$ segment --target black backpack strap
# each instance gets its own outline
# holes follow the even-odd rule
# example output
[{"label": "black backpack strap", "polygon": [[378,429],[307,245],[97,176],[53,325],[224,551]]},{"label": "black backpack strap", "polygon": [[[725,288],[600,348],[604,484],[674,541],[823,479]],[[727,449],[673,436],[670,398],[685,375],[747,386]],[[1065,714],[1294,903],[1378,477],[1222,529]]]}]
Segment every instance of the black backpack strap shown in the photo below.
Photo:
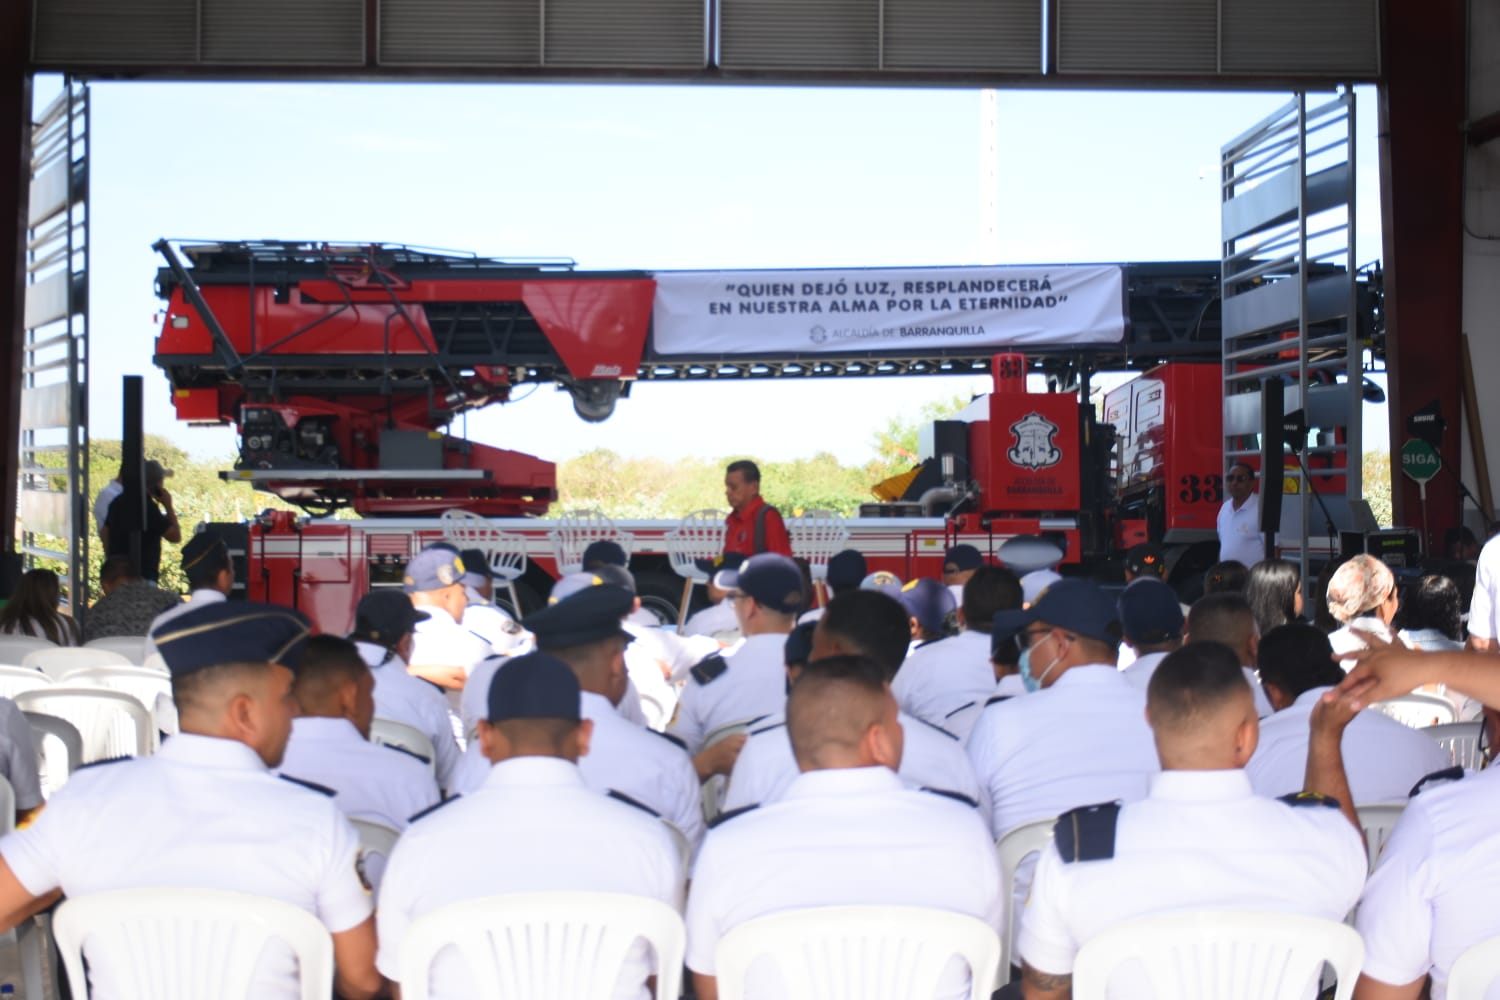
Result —
[{"label": "black backpack strap", "polygon": [[771,507],[763,504],[756,514],[753,536],[753,552],[758,554],[766,551],[766,520]]}]

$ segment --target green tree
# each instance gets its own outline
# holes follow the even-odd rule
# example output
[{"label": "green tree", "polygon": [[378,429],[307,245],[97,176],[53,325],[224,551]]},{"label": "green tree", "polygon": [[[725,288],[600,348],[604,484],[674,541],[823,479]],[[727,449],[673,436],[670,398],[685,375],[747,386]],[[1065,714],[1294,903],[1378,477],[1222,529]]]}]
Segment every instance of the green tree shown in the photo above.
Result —
[{"label": "green tree", "polygon": [[919,433],[922,427],[934,421],[951,418],[970,404],[971,397],[960,393],[945,399],[929,402],[923,405],[915,418],[907,414],[896,414],[889,417],[884,427],[873,434],[872,441],[874,457],[865,470],[873,481],[879,481],[908,471],[926,457],[918,454]]},{"label": "green tree", "polygon": [[1392,483],[1391,463],[1389,451],[1370,451],[1363,454],[1361,471],[1363,492],[1378,524],[1383,527],[1393,526]]}]

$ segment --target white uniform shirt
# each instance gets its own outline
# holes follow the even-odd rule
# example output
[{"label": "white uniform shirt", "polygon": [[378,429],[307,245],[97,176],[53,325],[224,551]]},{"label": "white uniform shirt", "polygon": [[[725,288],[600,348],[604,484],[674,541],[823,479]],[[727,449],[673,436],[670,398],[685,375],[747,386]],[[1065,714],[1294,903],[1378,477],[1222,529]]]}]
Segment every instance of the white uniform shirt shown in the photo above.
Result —
[{"label": "white uniform shirt", "polygon": [[495,653],[517,655],[529,641],[529,634],[518,625],[511,616],[482,597],[476,590],[466,587],[466,594],[469,600],[460,623],[463,628],[481,638]]},{"label": "white uniform shirt", "polygon": [[668,646],[667,633],[656,627],[646,627],[626,620],[621,626],[633,637],[624,652],[626,670],[635,689],[646,725],[657,732],[664,729],[675,710],[678,694],[677,688],[670,681],[675,666],[685,672],[700,659],[686,655],[679,645]]},{"label": "white uniform shirt", "polygon": [[[1451,767],[1451,757],[1430,736],[1402,724],[1371,708],[1358,713],[1345,728],[1341,741],[1343,761],[1355,806],[1406,801],[1415,785],[1426,775]],[[1260,742],[1245,770],[1257,794],[1275,797],[1300,791],[1304,786],[1312,710],[1329,687],[1318,687],[1303,693],[1287,708],[1260,722]]]},{"label": "white uniform shirt", "polygon": [[[867,904],[925,906],[967,914],[1002,930],[998,863],[992,839],[973,809],[945,797],[906,789],[895,774],[885,767],[812,771],[799,775],[780,801],[737,816],[709,832],[694,868],[687,917],[687,965],[696,973],[715,975],[714,950],[724,934],[746,921],[780,911],[817,906]],[[774,983],[753,977],[745,996],[762,1000],[786,995]],[[966,997],[965,976],[950,968],[941,995]]]},{"label": "white uniform shirt", "polygon": [[[1071,974],[1078,948],[1103,931],[1133,917],[1183,908],[1226,908],[1297,913],[1341,921],[1358,897],[1366,868],[1363,839],[1338,809],[1322,804],[1293,806],[1255,795],[1243,771],[1167,771],[1152,777],[1150,798],[1121,807],[1111,860],[1064,863],[1055,844],[1043,851],[1020,927],[1017,954],[1031,967],[1054,975]],[[1108,994],[1112,998],[1140,995],[1125,968]]]},{"label": "white uniform shirt", "polygon": [[[904,734],[903,751],[898,775],[907,788],[939,790],[959,794],[973,801],[987,826],[989,819],[989,810],[962,743],[950,733],[901,712],[898,716]],[[778,715],[754,727],[734,766],[723,805],[725,811],[752,805],[764,805],[781,800],[800,772],[795,759],[783,715]]]},{"label": "white uniform shirt", "polygon": [[1265,559],[1264,538],[1260,528],[1261,512],[1258,494],[1252,493],[1237,511],[1232,499],[1226,499],[1221,507],[1217,517],[1217,531],[1220,545],[1219,561],[1238,561],[1250,568]]},{"label": "white uniform shirt", "polygon": [[11,785],[14,791],[16,811],[26,811],[42,804],[43,796],[40,784],[39,765],[31,728],[23,713],[10,698],[0,697],[0,772]]},{"label": "white uniform shirt", "polygon": [[1487,541],[1480,553],[1476,568],[1476,576],[1467,625],[1470,634],[1476,638],[1491,639],[1500,637],[1500,535]]},{"label": "white uniform shirt", "polygon": [[398,831],[406,829],[408,818],[438,802],[438,789],[428,766],[409,753],[392,747],[376,745],[366,740],[349,720],[343,718],[301,717],[294,720],[292,732],[279,772],[284,775],[322,785],[335,791],[335,802],[346,815],[386,825]]},{"label": "white uniform shirt", "polygon": [[731,602],[726,599],[706,607],[692,614],[686,621],[684,627],[684,634],[690,636],[703,636],[716,637],[730,633],[739,634],[739,625]]},{"label": "white uniform shirt", "polygon": [[[1368,648],[1368,644],[1363,639],[1361,633],[1373,634],[1386,642],[1394,642],[1397,637],[1396,632],[1374,615],[1365,615],[1354,619],[1349,623],[1329,634],[1329,641],[1334,653],[1339,657]],[[1353,668],[1354,660],[1344,659],[1339,662],[1346,672]]]},{"label": "white uniform shirt", "polygon": [[435,686],[408,673],[406,662],[393,653],[388,662],[384,662],[387,652],[383,646],[356,640],[356,647],[371,670],[375,680],[374,700],[377,717],[410,725],[424,733],[433,743],[436,757],[435,764],[438,784],[442,789],[454,790],[460,754],[454,735],[445,697]]},{"label": "white uniform shirt", "polygon": [[972,709],[983,704],[994,692],[996,680],[991,658],[991,636],[986,632],[964,631],[957,635],[924,644],[903,662],[892,684],[892,691],[902,709],[911,715],[954,732],[965,741],[977,716]]},{"label": "white uniform shirt", "polygon": [[[378,916],[378,969],[393,980],[400,976],[400,948],[413,920],[448,903],[504,893],[543,891],[599,891],[644,896],[681,909],[684,879],[679,851],[665,824],[639,809],[589,790],[574,763],[557,758],[520,756],[494,765],[479,791],[450,801],[412,824],[398,842],[385,871]],[[431,996],[436,1000],[466,1000],[476,995],[464,963],[450,950],[433,963]],[[651,971],[645,944],[638,944],[628,956],[615,995],[616,1000],[648,1000],[645,982]]]},{"label": "white uniform shirt", "polygon": [[210,604],[226,602],[227,596],[217,589],[211,588],[200,588],[192,591],[185,601],[169,608],[156,616],[147,628],[143,656],[149,656],[159,653],[151,634],[160,626],[191,610],[195,610]]},{"label": "white uniform shirt", "polygon": [[432,605],[422,605],[419,610],[427,612],[429,617],[415,624],[413,649],[410,661],[411,666],[457,666],[463,668],[467,676],[484,659],[495,654],[488,642],[453,618],[445,609]]},{"label": "white uniform shirt", "polygon": [[114,479],[105,485],[100,491],[93,505],[92,512],[96,525],[96,532],[102,532],[109,508],[114,499],[123,493],[123,485],[118,479]]},{"label": "white uniform shirt", "polygon": [[[478,721],[488,718],[488,695],[495,673],[511,659],[507,656],[495,656],[487,659],[476,667],[466,682],[460,698],[459,714],[463,733],[472,746],[474,740]],[[616,711],[625,719],[643,728],[648,724],[642,709],[642,701],[632,681],[628,680],[626,690]],[[463,790],[461,783],[456,790]],[[472,776],[472,770],[466,767]]]},{"label": "white uniform shirt", "polygon": [[[331,798],[273,776],[252,749],[235,741],[180,733],[167,741],[156,755],[80,769],[53,795],[33,826],[0,840],[0,854],[27,891],[39,896],[59,887],[70,897],[117,889],[160,886],[225,889],[289,901],[313,914],[333,933],[349,930],[368,918],[374,907],[356,872],[357,837]],[[271,946],[262,956],[252,996],[297,1000],[294,962],[289,949]],[[120,996],[106,958],[85,948],[96,998]]]},{"label": "white uniform shirt", "polygon": [[[1411,800],[1386,843],[1361,900],[1355,923],[1367,945],[1363,973],[1389,985],[1404,985],[1432,974],[1432,1000],[1444,1000],[1451,965],[1467,948],[1500,933],[1500,910],[1494,906],[1496,885],[1500,885],[1500,830],[1494,819],[1500,812],[1500,769],[1490,769],[1451,784],[1430,787]],[[1493,986],[1487,996],[1496,996]]]},{"label": "white uniform shirt", "polygon": [[705,738],[719,728],[735,723],[765,718],[784,711],[786,699],[786,673],[784,659],[785,634],[761,634],[747,637],[737,649],[725,654],[728,670],[705,685],[691,677],[682,692],[676,715],[667,731],[682,739],[691,755],[703,750]]},{"label": "white uniform shirt", "polygon": [[[1127,667],[1121,670],[1121,674],[1145,695],[1152,675],[1168,653],[1163,651],[1143,655],[1137,658]],[[1260,682],[1257,672],[1252,667],[1242,666],[1242,672],[1252,692],[1257,716],[1263,719],[1272,715],[1274,710]]]}]

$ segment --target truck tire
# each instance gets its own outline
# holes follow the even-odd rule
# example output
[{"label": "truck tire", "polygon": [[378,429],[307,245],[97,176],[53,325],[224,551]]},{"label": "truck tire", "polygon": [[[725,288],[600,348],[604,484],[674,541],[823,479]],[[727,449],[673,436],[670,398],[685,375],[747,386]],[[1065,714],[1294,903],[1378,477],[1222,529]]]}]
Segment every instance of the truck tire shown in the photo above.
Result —
[{"label": "truck tire", "polygon": [[[643,609],[655,615],[663,625],[676,626],[678,619],[683,589],[683,578],[674,573],[649,570],[636,574],[636,590]],[[695,587],[695,597],[699,596],[700,590]]]}]

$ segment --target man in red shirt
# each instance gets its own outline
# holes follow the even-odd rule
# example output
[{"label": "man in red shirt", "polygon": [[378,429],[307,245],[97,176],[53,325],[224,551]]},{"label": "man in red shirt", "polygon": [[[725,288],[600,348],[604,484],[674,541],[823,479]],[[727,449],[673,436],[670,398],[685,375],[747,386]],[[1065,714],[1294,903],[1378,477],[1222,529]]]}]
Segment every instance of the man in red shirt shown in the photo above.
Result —
[{"label": "man in red shirt", "polygon": [[766,503],[760,494],[760,471],[754,462],[742,459],[727,466],[725,482],[725,495],[731,511],[726,520],[725,552],[748,556],[764,552],[777,553],[792,557],[789,535],[779,511]]}]

